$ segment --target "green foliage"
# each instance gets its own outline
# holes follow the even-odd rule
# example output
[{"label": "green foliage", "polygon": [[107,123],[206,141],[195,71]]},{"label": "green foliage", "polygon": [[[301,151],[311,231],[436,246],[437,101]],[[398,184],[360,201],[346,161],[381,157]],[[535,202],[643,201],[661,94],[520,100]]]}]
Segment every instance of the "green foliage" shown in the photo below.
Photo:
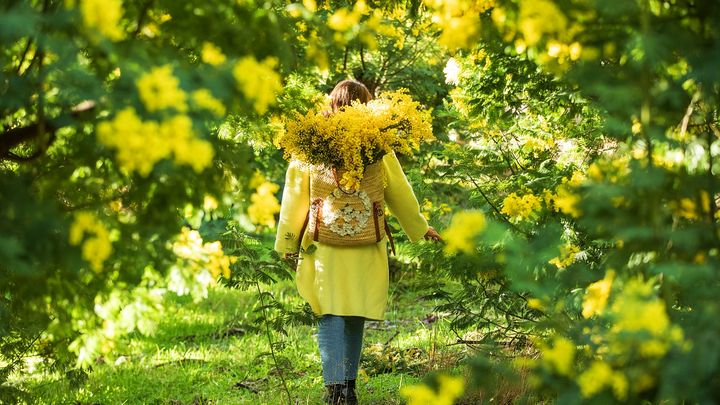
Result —
[{"label": "green foliage", "polygon": [[[451,258],[450,267],[457,268],[456,260],[477,261],[476,274],[483,274],[495,259],[501,276],[490,285],[517,293],[514,316],[531,315],[530,333],[546,337],[536,342],[539,358],[529,356],[523,366],[537,379],[533,390],[566,403],[592,403],[658,401],[716,401],[717,367],[688,368],[699,353],[716,358],[716,345],[696,345],[718,330],[716,307],[711,296],[719,281],[711,270],[717,262],[717,149],[718,89],[716,56],[702,52],[717,45],[717,37],[709,33],[717,23],[718,7],[705,3],[697,8],[671,2],[542,2],[496,2],[479,35],[488,40],[502,40],[494,52],[487,45],[468,50],[468,60],[459,59],[458,89],[451,92],[454,107],[475,126],[458,126],[469,133],[468,145],[447,147],[448,174],[468,179],[464,186],[479,193],[464,208],[481,208],[507,231],[498,232],[492,223],[474,240],[476,247],[470,259]],[[472,299],[475,283],[467,283],[467,293],[449,298],[447,308],[468,307],[464,319],[486,311],[487,288]],[[526,135],[565,144],[565,148],[543,147],[522,147]],[[544,195],[544,204],[530,197],[521,204],[519,196]],[[491,305],[503,308],[507,299],[497,299]],[[500,363],[497,370],[513,370]],[[477,380],[480,387],[493,382]],[[439,176],[443,189],[447,176]]]},{"label": "green foliage", "polygon": [[[217,282],[254,294],[259,303],[247,319],[247,332],[266,335],[275,371],[286,368],[291,329],[313,322],[307,306],[286,302],[264,287],[292,279],[292,272],[269,247],[273,233],[266,225],[254,226],[245,213],[258,189],[258,172],[263,182],[282,183],[285,162],[273,143],[281,116],[315,107],[338,80],[354,76],[374,92],[404,88],[432,112],[437,142],[401,159],[430,223],[445,232],[449,247],[399,244],[400,258],[418,273],[424,290],[452,320],[450,327],[459,334],[475,328],[469,341],[484,354],[471,363],[473,385],[482,390],[508,390],[507,400],[572,403],[717,402],[720,319],[715,297],[718,285],[718,153],[720,85],[719,7],[714,2],[502,0],[485,2],[382,1],[376,2],[185,1],[55,1],[17,0],[0,4],[0,195],[0,400],[8,402],[32,397],[5,382],[24,370],[26,358],[41,358],[43,370],[61,373],[82,386],[91,364],[116,358],[123,350],[121,334],[154,334],[170,291],[200,302]],[[452,215],[467,209],[485,218],[483,230],[452,225]],[[387,353],[417,373],[421,367],[385,346],[375,360],[379,370]],[[460,239],[471,249],[451,251]]]}]

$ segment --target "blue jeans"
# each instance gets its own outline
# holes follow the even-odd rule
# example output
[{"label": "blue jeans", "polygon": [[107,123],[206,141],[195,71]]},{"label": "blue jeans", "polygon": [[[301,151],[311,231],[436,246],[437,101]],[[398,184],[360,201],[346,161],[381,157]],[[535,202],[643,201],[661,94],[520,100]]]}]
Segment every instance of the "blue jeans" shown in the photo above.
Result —
[{"label": "blue jeans", "polygon": [[318,330],[318,341],[322,363],[323,377],[325,385],[344,383],[347,380],[354,380],[357,376],[362,345],[364,326],[364,317],[324,315],[319,319]]}]

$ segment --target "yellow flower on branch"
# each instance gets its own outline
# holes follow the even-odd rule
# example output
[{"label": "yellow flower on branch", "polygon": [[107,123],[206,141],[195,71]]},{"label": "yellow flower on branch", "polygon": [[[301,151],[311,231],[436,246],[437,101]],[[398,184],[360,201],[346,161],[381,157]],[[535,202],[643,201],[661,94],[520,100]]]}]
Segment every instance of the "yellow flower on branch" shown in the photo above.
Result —
[{"label": "yellow flower on branch", "polygon": [[528,45],[533,46],[539,42],[544,36],[549,35],[556,36],[564,32],[567,26],[567,18],[552,0],[534,0],[532,1],[524,1],[520,3],[520,9],[518,27]]},{"label": "yellow flower on branch", "polygon": [[553,347],[545,347],[542,351],[542,361],[559,374],[562,375],[569,376],[572,371],[572,367],[575,359],[576,347],[572,341],[562,336],[556,336],[553,340]]},{"label": "yellow flower on branch", "polygon": [[214,150],[212,144],[208,141],[200,139],[193,139],[187,139],[175,145],[173,151],[176,163],[182,164],[186,164],[192,167],[195,172],[199,173],[211,165],[214,155]]},{"label": "yellow flower on branch", "polygon": [[464,252],[469,254],[474,253],[476,244],[474,240],[477,235],[485,229],[486,223],[484,214],[480,211],[473,210],[471,211],[462,211],[454,215],[448,228],[443,231],[442,236],[447,241],[444,249],[446,253],[451,254],[459,252]]},{"label": "yellow flower on branch", "polygon": [[431,19],[433,23],[440,27],[442,31],[438,42],[443,45],[451,49],[464,48],[470,48],[474,44],[473,40],[479,31],[480,25],[480,14],[493,7],[495,1],[489,0],[455,0],[451,1],[433,0],[425,0],[424,2],[432,11]]},{"label": "yellow flower on branch", "polygon": [[580,247],[570,244],[560,246],[560,255],[550,260],[549,263],[555,265],[558,269],[563,269],[567,267],[576,261],[576,256],[580,251]]},{"label": "yellow flower on branch", "polygon": [[438,376],[438,388],[437,392],[426,385],[422,384],[401,387],[400,394],[408,400],[407,405],[450,405],[454,404],[455,400],[463,394],[465,387],[465,382],[463,378],[459,377],[444,375]]},{"label": "yellow flower on branch", "polygon": [[217,241],[215,242],[205,243],[198,231],[183,227],[181,233],[173,244],[173,251],[178,258],[182,260],[184,267],[196,273],[205,271],[210,273],[213,281],[217,280],[221,275],[226,278],[230,278],[231,274],[231,270],[230,266],[237,261],[237,257],[225,255],[223,251],[221,242]]},{"label": "yellow flower on branch", "polygon": [[222,102],[214,97],[211,92],[207,89],[200,89],[195,91],[191,95],[191,99],[194,105],[198,107],[212,112],[215,116],[219,117],[223,117],[226,113],[226,109]]},{"label": "yellow flower on branch", "polygon": [[658,358],[665,355],[672,345],[681,345],[684,341],[682,328],[672,324],[666,309],[665,302],[656,296],[651,282],[645,282],[638,279],[634,279],[627,282],[614,301],[608,313],[613,321],[610,331],[615,338],[620,339],[637,346],[638,353],[643,357],[652,358]]},{"label": "yellow flower on branch", "polygon": [[112,245],[109,232],[106,226],[93,214],[89,212],[78,212],[73,223],[70,228],[69,235],[69,240],[72,245],[78,245],[83,242],[81,251],[83,259],[89,262],[92,268],[95,272],[99,272],[103,269],[103,265],[112,252]]},{"label": "yellow flower on branch", "polygon": [[138,88],[140,98],[148,111],[152,112],[169,108],[173,108],[181,113],[187,111],[186,94],[180,87],[180,82],[178,78],[174,76],[170,65],[166,65],[161,67],[156,67],[144,74],[137,80],[136,84]]},{"label": "yellow flower on branch", "polygon": [[558,187],[555,195],[550,197],[552,201],[555,210],[571,216],[577,218],[581,215],[581,211],[576,207],[580,201],[580,197],[569,189],[569,188],[563,185]]},{"label": "yellow flower on branch", "polygon": [[123,13],[122,0],[82,0],[80,4],[80,9],[85,26],[95,30],[109,39],[115,41],[123,39],[124,33],[119,24]]},{"label": "yellow flower on branch", "polygon": [[612,385],[613,377],[613,370],[607,363],[600,361],[595,361],[588,369],[578,376],[578,383],[583,397],[591,397],[604,389],[604,388]]},{"label": "yellow flower on branch", "polygon": [[170,152],[170,146],[159,137],[159,126],[155,121],[143,122],[133,108],[125,108],[117,113],[113,120],[100,122],[97,126],[97,132],[98,140],[107,146],[117,149],[117,160],[120,167],[131,172],[137,171],[141,176],[147,176],[157,162],[169,156]]},{"label": "yellow flower on branch", "polygon": [[248,214],[252,222],[257,225],[264,225],[274,229],[276,223],[274,215],[280,211],[280,205],[274,194],[280,189],[278,184],[265,181],[257,187],[256,191],[250,196],[251,204],[248,208]]},{"label": "yellow flower on branch", "polygon": [[358,25],[361,15],[361,13],[355,10],[352,11],[345,8],[340,8],[328,18],[327,26],[336,31],[343,32],[347,31]]},{"label": "yellow flower on branch", "polygon": [[176,163],[188,164],[199,173],[211,164],[214,153],[212,145],[207,141],[196,138],[192,126],[192,122],[188,116],[182,115],[173,116],[160,123],[153,121],[142,121],[132,108],[126,108],[117,113],[114,119],[99,123],[97,127],[97,135],[100,142],[107,146],[117,149],[116,157],[120,167],[130,172],[136,172],[142,176],[147,176],[152,170],[155,164],[161,160],[174,156]]},{"label": "yellow flower on branch", "polygon": [[615,275],[614,270],[607,270],[605,277],[601,280],[593,283],[589,285],[583,301],[582,312],[583,317],[588,318],[596,314],[602,313],[606,306]]},{"label": "yellow flower on branch", "polygon": [[223,54],[221,49],[215,45],[209,42],[204,42],[202,46],[201,55],[201,60],[205,63],[215,66],[218,66],[224,63],[228,58]]},{"label": "yellow flower on branch", "polygon": [[532,194],[527,194],[521,197],[513,192],[504,199],[501,212],[509,216],[511,222],[518,222],[530,218],[536,210],[541,208],[540,198],[539,198]]},{"label": "yellow flower on branch", "polygon": [[248,100],[251,100],[255,109],[258,113],[263,114],[267,111],[268,107],[276,103],[278,94],[283,91],[280,75],[275,71],[278,61],[276,58],[267,58],[260,63],[253,56],[248,56],[239,60],[235,65],[233,69],[233,75],[238,84],[239,88]]}]

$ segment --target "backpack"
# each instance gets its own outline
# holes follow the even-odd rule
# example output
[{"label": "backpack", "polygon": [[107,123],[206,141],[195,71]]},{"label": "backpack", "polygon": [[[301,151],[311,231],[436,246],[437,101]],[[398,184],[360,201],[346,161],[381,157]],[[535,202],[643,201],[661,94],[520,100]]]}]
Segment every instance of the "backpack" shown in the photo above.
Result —
[{"label": "backpack", "polygon": [[341,175],[332,167],[315,165],[310,167],[310,207],[306,223],[313,241],[335,246],[353,246],[374,244],[382,240],[387,234],[390,240],[391,246],[394,253],[394,244],[385,219],[384,206],[384,190],[385,186],[384,169],[381,161],[366,166],[359,188],[353,192],[349,192],[341,187],[339,181]]}]

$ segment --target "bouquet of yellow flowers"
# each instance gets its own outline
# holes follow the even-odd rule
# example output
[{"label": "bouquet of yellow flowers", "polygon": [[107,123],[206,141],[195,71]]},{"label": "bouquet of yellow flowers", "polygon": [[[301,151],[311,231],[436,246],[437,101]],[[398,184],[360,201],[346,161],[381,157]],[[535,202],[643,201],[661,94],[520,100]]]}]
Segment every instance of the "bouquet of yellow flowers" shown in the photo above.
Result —
[{"label": "bouquet of yellow flowers", "polygon": [[409,154],[419,149],[421,143],[433,140],[430,111],[424,109],[404,91],[390,92],[365,104],[355,103],[330,114],[315,110],[311,111],[305,115],[297,114],[286,121],[286,131],[280,135],[276,141],[277,145],[284,150],[284,157],[289,160],[293,159],[313,165],[322,165],[333,168],[342,174],[340,185],[347,189],[357,189],[362,179],[365,167],[380,160],[386,153],[395,152]]}]

